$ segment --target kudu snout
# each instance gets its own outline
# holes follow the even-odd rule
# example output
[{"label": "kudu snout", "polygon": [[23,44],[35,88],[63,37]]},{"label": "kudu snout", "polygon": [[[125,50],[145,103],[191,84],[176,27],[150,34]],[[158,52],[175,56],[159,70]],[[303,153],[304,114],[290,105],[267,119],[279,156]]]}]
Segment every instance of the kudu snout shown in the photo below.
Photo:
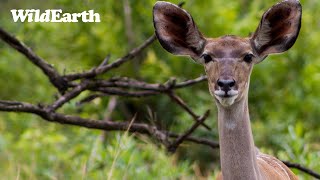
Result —
[{"label": "kudu snout", "polygon": [[224,93],[226,93],[232,89],[230,88],[233,88],[235,86],[236,82],[233,78],[220,78],[217,80],[217,84],[221,89],[222,90],[226,92]]}]

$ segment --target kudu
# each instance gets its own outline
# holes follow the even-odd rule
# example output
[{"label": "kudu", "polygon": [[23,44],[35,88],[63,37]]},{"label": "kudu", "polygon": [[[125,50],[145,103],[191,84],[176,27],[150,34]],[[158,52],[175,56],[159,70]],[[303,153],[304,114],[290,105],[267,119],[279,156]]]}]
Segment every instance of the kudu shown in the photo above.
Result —
[{"label": "kudu", "polygon": [[173,4],[166,2],[160,1],[155,4],[153,11],[153,19],[156,35],[162,47],[172,54],[189,56],[195,61],[203,65],[208,78],[209,91],[214,98],[218,109],[218,119],[221,165],[222,173],[218,174],[218,179],[231,180],[247,180],[268,179],[272,180],[297,179],[290,169],[284,165],[281,161],[271,156],[262,153],[257,150],[254,144],[250,123],[248,107],[248,94],[250,75],[254,64],[259,63],[270,54],[281,53],[292,47],[296,40],[300,30],[302,9],[298,0],[286,0],[276,4],[264,13],[259,25],[254,33],[249,37],[244,38],[231,35],[228,35],[217,38],[205,38],[198,29],[191,16],[188,12]]}]

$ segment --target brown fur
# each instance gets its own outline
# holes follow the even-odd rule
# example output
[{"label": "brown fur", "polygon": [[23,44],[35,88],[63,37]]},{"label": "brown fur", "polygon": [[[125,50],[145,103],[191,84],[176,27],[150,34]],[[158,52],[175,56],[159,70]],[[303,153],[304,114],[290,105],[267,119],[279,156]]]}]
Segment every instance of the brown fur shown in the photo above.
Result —
[{"label": "brown fur", "polygon": [[[258,166],[262,174],[264,174],[265,179],[268,180],[298,180],[298,178],[287,166],[277,159],[271,156],[264,154],[259,153],[257,156],[257,160]],[[223,176],[221,171],[217,176],[216,180],[223,180]]]}]

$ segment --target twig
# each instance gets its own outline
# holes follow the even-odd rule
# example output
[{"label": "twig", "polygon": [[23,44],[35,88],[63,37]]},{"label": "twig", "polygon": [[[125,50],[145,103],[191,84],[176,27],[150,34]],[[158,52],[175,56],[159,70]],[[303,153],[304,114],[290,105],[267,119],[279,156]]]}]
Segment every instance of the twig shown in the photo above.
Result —
[{"label": "twig", "polygon": [[181,135],[169,146],[168,151],[174,153],[179,145],[190,135],[193,133],[196,128],[206,120],[210,113],[209,109],[205,114],[196,121],[191,128],[187,130],[184,134]]},{"label": "twig", "polygon": [[29,103],[23,102],[14,101],[10,101],[0,100],[0,111],[13,112],[21,112],[37,114],[40,113],[41,109],[41,107],[38,107],[33,105]]},{"label": "twig", "polygon": [[[106,80],[87,79],[76,85],[69,91],[63,95],[59,97],[59,99],[51,105],[49,109],[52,111],[54,111],[61,107],[66,103],[76,97],[85,90],[90,89],[88,90],[102,92],[102,94],[97,94],[93,96],[87,98],[83,101],[82,99],[81,103],[83,102],[90,101],[96,98],[111,95],[113,95],[142,98],[140,97],[152,96],[157,95],[161,93],[166,93],[174,89],[190,86],[204,81],[205,77],[202,76],[192,80],[188,80],[184,82],[169,84],[171,83],[163,84],[151,84],[133,79],[125,78],[121,78]],[[195,119],[199,117],[184,103],[182,99],[174,95],[170,97],[184,109]],[[118,88],[110,88],[115,87],[140,89],[145,91],[133,91],[131,92],[127,90],[123,90]],[[99,67],[103,67],[104,63],[105,65],[110,57],[108,55]],[[209,126],[204,124],[205,127],[210,130]]]},{"label": "twig", "polygon": [[78,102],[75,104],[78,106],[80,106],[84,104],[92,101],[97,98],[105,96],[102,94],[92,94],[82,99]]},{"label": "twig", "polygon": [[83,82],[78,85],[78,86],[74,88],[70,91],[63,95],[55,102],[49,108],[50,111],[54,111],[61,107],[64,104],[68,102],[72,99],[76,97],[89,87],[90,85],[89,81],[83,81]]},{"label": "twig", "polygon": [[130,51],[128,54],[105,66],[94,68],[86,72],[73,74],[66,75],[63,77],[69,81],[71,81],[83,78],[92,78],[104,73],[114,68],[116,68],[123,64],[124,63],[132,59],[136,56],[143,50],[151,44],[156,40],[156,37],[157,36],[153,35],[149,38],[142,44],[138,47]]},{"label": "twig", "polygon": [[[205,145],[211,147],[212,149],[216,149],[219,148],[219,143],[214,141],[209,140],[204,138],[197,138],[190,136],[189,136],[184,139],[186,141],[192,142],[198,144]],[[181,135],[169,132],[168,135],[169,137],[173,138],[177,138],[181,136]]]},{"label": "twig", "polygon": [[97,88],[93,88],[90,90],[94,91],[98,91],[103,93],[104,94],[99,94],[99,97],[113,95],[115,95],[129,97],[144,98],[142,97],[152,96],[160,94],[160,92],[152,91],[138,91],[132,92],[116,88],[103,88],[99,87]]},{"label": "twig", "polygon": [[0,27],[0,37],[2,40],[25,56],[34,64],[43,71],[44,74],[48,77],[50,81],[59,91],[62,95],[67,89],[67,81],[63,78],[59,74],[54,68],[43,59],[37,55],[28,47],[16,38],[10,34]]},{"label": "twig", "polygon": [[151,84],[133,79],[127,78],[119,78],[107,80],[90,80],[95,82],[99,87],[114,87],[131,88],[147,90],[151,90],[164,92],[175,89],[183,88],[197,84],[203,82],[207,80],[206,76],[200,76],[200,77],[182,82],[173,84]]},{"label": "twig", "polygon": [[[141,97],[144,95],[148,96],[157,95],[161,93],[165,93],[171,90],[188,87],[202,82],[206,80],[206,76],[200,76],[200,77],[182,82],[176,83],[170,87],[164,84],[151,84],[141,81],[124,77],[118,78],[112,78],[108,80],[105,80],[99,79],[100,80],[92,79],[85,80],[91,82],[91,91],[100,91],[106,93],[97,94],[93,94],[86,97],[77,103],[77,105],[81,105],[81,104],[89,102],[97,98],[112,95],[120,95],[118,96],[124,95],[128,97]],[[143,90],[145,91],[140,91],[130,92],[129,90],[115,89],[108,89],[111,87],[123,88]],[[199,117],[190,109],[191,113],[192,113],[192,117],[197,118]],[[73,84],[72,87],[76,87],[80,84]]]},{"label": "twig", "polygon": [[[194,113],[188,105],[178,96],[172,91],[171,90],[168,94],[169,97],[180,106],[192,116],[194,120],[199,122],[200,121],[200,117]],[[211,130],[211,128],[203,122],[199,123],[207,129],[207,130]]]},{"label": "twig", "polygon": [[299,164],[295,163],[293,163],[286,161],[281,161],[288,166],[288,167],[297,169],[316,178],[319,179],[320,179],[320,174]]},{"label": "twig", "polygon": [[207,77],[208,76],[205,75],[201,76],[195,79],[185,81],[185,82],[180,83],[176,84],[175,88],[182,88],[196,84],[202,82],[207,81]]},{"label": "twig", "polygon": [[111,55],[110,54],[106,56],[106,57],[99,66],[100,68],[107,65],[109,62]]}]

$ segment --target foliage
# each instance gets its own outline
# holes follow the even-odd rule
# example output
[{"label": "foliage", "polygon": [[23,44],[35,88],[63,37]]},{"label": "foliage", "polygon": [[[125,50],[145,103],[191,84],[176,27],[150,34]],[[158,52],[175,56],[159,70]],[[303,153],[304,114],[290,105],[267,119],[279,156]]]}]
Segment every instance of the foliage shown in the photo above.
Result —
[{"label": "foliage", "polygon": [[[170,155],[155,145],[147,137],[108,133],[105,141],[101,141],[102,132],[89,130],[81,128],[51,124],[29,115],[0,112],[0,174],[9,179],[72,179],[104,179],[112,172],[111,179],[175,179],[179,178],[186,179],[200,178],[201,174],[212,178],[216,174],[219,164],[217,151],[191,144],[186,147],[182,147],[176,155]],[[314,170],[320,170],[320,127],[318,121],[320,114],[320,51],[317,50],[320,38],[320,22],[316,17],[320,17],[320,0],[300,0],[303,7],[303,21],[300,35],[294,47],[288,52],[281,55],[271,56],[255,67],[252,75],[249,100],[253,132],[256,144],[264,151],[290,161],[300,163]],[[123,1],[85,0],[81,1],[59,0],[46,2],[37,0],[20,1],[16,0],[9,1],[3,0],[0,3],[0,25],[31,47],[35,52],[55,66],[61,72],[78,72],[100,63],[107,54],[111,54],[111,61],[123,55],[130,49],[126,35],[127,29],[124,24]],[[192,14],[200,29],[205,35],[215,37],[227,34],[245,36],[254,31],[263,12],[277,1],[247,0],[230,1],[216,0],[204,1],[190,0],[183,6]],[[48,96],[56,91],[49,86],[49,81],[22,56],[3,43],[0,43],[0,99],[28,101],[35,103],[54,101],[54,97]],[[174,75],[180,80],[194,78],[204,73],[202,67],[183,57],[175,57],[164,51],[158,43],[154,43],[145,53],[131,62],[104,76],[125,76],[137,78],[152,82],[164,82]],[[157,96],[152,98],[134,99],[120,98],[116,109],[112,114],[112,119],[130,119],[138,111],[140,121],[148,121],[147,108],[150,107],[162,125],[180,133],[192,123],[192,118],[165,98]],[[14,8],[37,8],[44,9],[61,8],[66,12],[78,12],[93,9],[101,15],[102,23],[13,23],[10,12]],[[207,84],[201,84],[178,92],[195,111],[201,113],[208,109],[212,109],[210,126],[214,129],[210,132],[202,129],[195,133],[199,136],[218,140],[214,106],[207,90]],[[153,0],[131,1],[133,27],[129,30],[134,32],[134,45],[138,45],[153,33],[152,12]],[[105,98],[81,107],[76,107],[76,103],[70,104],[62,110],[79,114],[86,117],[104,118],[109,98]],[[312,179],[299,171],[295,171],[301,179]],[[201,167],[200,173],[197,168]]]}]

